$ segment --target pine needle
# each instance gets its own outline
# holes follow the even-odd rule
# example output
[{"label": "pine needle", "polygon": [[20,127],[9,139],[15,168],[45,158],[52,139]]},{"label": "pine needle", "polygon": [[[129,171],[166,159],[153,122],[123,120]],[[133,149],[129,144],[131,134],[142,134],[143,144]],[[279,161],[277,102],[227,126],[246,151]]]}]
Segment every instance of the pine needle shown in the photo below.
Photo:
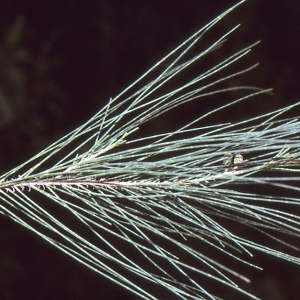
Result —
[{"label": "pine needle", "polygon": [[[261,269],[250,261],[254,252],[259,251],[296,264],[300,264],[300,259],[269,246],[268,239],[285,248],[296,249],[281,238],[284,234],[298,237],[300,232],[300,217],[293,208],[299,208],[300,152],[299,132],[300,123],[297,117],[288,117],[287,113],[293,111],[300,103],[242,121],[210,125],[204,124],[207,118],[215,113],[271,91],[248,86],[238,86],[233,88],[219,87],[231,79],[255,68],[256,64],[222,77],[221,73],[233,66],[238,69],[240,61],[255,44],[249,46],[229,56],[192,78],[185,76],[185,71],[214,51],[218,50],[237,27],[218,38],[206,49],[194,54],[195,48],[213,27],[244,1],[240,1],[194,34],[162,59],[126,89],[114,98],[87,122],[51,145],[23,164],[1,176],[0,181],[0,212],[32,231],[78,261],[144,299],[159,299],[155,290],[159,287],[179,299],[220,299],[217,290],[204,287],[205,278],[215,282],[215,286],[225,286],[253,299],[258,299],[238,286],[239,281],[249,283],[249,279],[225,262],[229,259],[250,267]],[[192,101],[203,101],[212,95],[221,95],[229,91],[245,91],[245,95],[202,115],[176,130],[144,137],[137,134],[142,125],[175,108]],[[257,239],[246,239],[236,227],[257,232]],[[171,83],[178,80],[182,83],[175,88]],[[223,258],[222,263],[214,256],[215,252]],[[145,280],[146,284],[140,285],[141,279]]]}]

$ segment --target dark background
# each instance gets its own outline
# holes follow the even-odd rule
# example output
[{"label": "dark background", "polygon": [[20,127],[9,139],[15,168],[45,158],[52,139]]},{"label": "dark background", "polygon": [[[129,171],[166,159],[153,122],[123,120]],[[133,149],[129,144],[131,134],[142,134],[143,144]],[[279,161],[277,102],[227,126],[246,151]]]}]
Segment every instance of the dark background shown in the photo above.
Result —
[{"label": "dark background", "polygon": [[[154,1],[95,1],[25,1],[3,0],[0,5],[0,133],[1,140],[0,151],[1,162],[0,169],[3,173],[20,163],[90,117],[100,108],[169,51],[236,1],[168,1],[164,0]],[[299,100],[300,90],[300,54],[299,47],[300,25],[300,1],[253,0],[244,4],[221,23],[225,30],[238,23],[243,24],[230,39],[228,48],[239,49],[257,40],[263,40],[251,53],[250,61],[260,61],[260,68],[245,75],[237,83],[274,88],[274,96],[245,107],[241,115],[257,115],[266,110],[277,108]],[[134,296],[72,260],[31,233],[1,216],[0,253],[0,299],[125,299],[135,299]],[[300,292],[300,267],[264,256],[258,260],[266,271],[250,273],[253,283],[246,289],[264,299],[296,299]],[[197,115],[201,114],[201,105],[197,110]],[[220,50],[218,56],[225,53]]]}]

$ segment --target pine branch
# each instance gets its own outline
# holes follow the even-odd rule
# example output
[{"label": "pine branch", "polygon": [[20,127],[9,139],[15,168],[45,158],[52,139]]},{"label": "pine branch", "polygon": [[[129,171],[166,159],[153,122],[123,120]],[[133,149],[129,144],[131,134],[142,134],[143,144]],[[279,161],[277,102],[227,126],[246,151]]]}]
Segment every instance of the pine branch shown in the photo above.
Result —
[{"label": "pine branch", "polygon": [[[255,44],[249,46],[211,66],[201,74],[190,78],[186,73],[214,51],[218,50],[237,27],[216,38],[208,48],[198,50],[197,46],[213,27],[244,1],[240,1],[187,39],[126,89],[114,98],[87,122],[51,145],[23,164],[1,176],[0,181],[1,204],[0,212],[37,234],[61,250],[95,271],[145,299],[158,299],[158,287],[181,299],[220,299],[216,290],[207,289],[202,283],[206,278],[254,299],[258,298],[239,287],[234,281],[251,281],[231,267],[225,260],[232,259],[258,269],[250,260],[256,250],[299,265],[299,258],[268,246],[268,241],[273,240],[282,246],[293,249],[291,245],[281,239],[282,234],[299,237],[299,216],[292,208],[299,206],[299,135],[300,123],[297,118],[288,116],[299,103],[239,122],[205,125],[205,120],[214,114],[271,91],[247,86],[225,87],[229,80],[253,69],[257,64],[239,70],[239,63]],[[219,96],[229,91],[245,92],[243,96],[205,114],[178,129],[165,133],[142,137],[138,135],[139,128],[144,124],[179,106],[192,101],[203,101],[213,95]],[[245,238],[236,226],[257,232],[257,237],[252,239]],[[222,263],[214,257],[214,253],[223,257]],[[147,283],[146,287],[139,285],[141,277]],[[235,67],[237,71],[227,74],[231,67]],[[182,82],[175,89],[172,82]],[[261,192],[256,190],[260,187],[266,188]]]}]

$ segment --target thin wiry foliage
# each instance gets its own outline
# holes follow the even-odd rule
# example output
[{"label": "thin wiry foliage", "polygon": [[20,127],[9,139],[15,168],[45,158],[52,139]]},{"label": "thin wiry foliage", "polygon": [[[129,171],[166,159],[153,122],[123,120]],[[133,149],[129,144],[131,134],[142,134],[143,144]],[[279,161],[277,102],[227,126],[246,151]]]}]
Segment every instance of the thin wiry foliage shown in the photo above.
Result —
[{"label": "thin wiry foliage", "polygon": [[[298,264],[299,258],[269,247],[262,239],[254,240],[245,238],[229,224],[233,223],[257,231],[260,236],[265,236],[285,246],[290,246],[275,235],[279,233],[298,236],[300,217],[288,210],[299,205],[299,189],[295,183],[299,178],[299,136],[300,123],[297,118],[288,118],[283,115],[300,103],[236,123],[227,123],[198,127],[205,118],[216,112],[268,91],[245,86],[218,89],[219,85],[255,67],[256,65],[222,77],[218,75],[233,65],[239,65],[240,59],[248,53],[253,45],[233,54],[190,79],[185,76],[185,71],[207,55],[219,48],[236,27],[215,40],[209,47],[191,56],[202,37],[223,18],[244,1],[241,1],[209,23],[180,45],[120,94],[114,98],[91,119],[41,152],[25,163],[1,176],[0,187],[1,199],[0,212],[34,232],[61,250],[97,272],[145,299],[157,299],[157,286],[182,299],[219,299],[216,291],[205,287],[205,278],[255,299],[256,297],[241,289],[233,280],[250,282],[250,280],[209,254],[216,253],[256,268],[249,260],[255,250]],[[247,94],[199,117],[176,131],[138,138],[136,134],[141,125],[178,106],[191,101],[201,101],[211,95],[215,95],[234,90],[245,90]],[[254,187],[268,187],[270,192],[255,192]],[[176,89],[169,83],[179,78],[181,83]],[[147,286],[140,284],[141,278],[145,280]]]}]

